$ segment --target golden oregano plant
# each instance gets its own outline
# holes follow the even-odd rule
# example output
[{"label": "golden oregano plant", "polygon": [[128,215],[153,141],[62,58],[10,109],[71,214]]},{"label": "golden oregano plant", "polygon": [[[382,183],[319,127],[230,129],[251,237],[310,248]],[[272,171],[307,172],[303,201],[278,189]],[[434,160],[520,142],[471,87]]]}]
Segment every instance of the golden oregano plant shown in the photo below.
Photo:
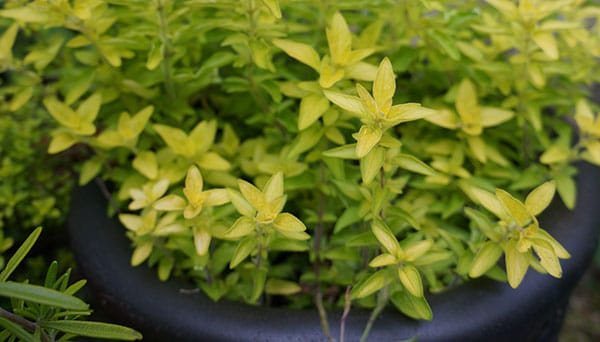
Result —
[{"label": "golden oregano plant", "polygon": [[[89,154],[80,169],[81,185],[99,176],[111,194],[110,210],[124,225],[133,246],[131,264],[156,266],[160,280],[186,276],[214,300],[225,298],[263,306],[276,301],[295,308],[317,306],[327,335],[326,308],[355,306],[374,309],[365,337],[378,313],[389,303],[413,319],[433,319],[426,297],[473,277],[488,276],[517,287],[529,268],[560,278],[560,260],[570,255],[536,219],[557,193],[568,208],[575,207],[574,161],[585,160],[600,165],[600,132],[597,106],[589,101],[589,85],[600,80],[600,7],[594,1],[572,0],[403,1],[181,0],[7,0],[1,10],[0,67],[9,110],[18,112],[32,102],[45,109],[58,123],[50,138],[49,153],[61,153],[76,146]],[[497,262],[504,254],[505,268]]]}]

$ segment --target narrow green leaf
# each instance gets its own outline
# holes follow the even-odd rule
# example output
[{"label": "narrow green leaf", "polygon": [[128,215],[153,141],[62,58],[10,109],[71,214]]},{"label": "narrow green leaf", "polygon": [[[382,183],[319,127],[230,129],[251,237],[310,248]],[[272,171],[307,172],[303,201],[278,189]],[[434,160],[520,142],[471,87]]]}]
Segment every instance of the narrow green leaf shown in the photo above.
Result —
[{"label": "narrow green leaf", "polygon": [[19,339],[19,341],[33,342],[34,340],[33,335],[28,332],[23,328],[19,325],[2,317],[0,317],[0,325],[10,332],[10,334]]},{"label": "narrow green leaf", "polygon": [[104,339],[123,340],[129,341],[142,339],[142,335],[138,332],[130,328],[114,324],[98,322],[83,321],[65,320],[59,321],[50,321],[42,322],[42,327],[50,329],[55,329],[64,332],[82,336],[98,338]]},{"label": "narrow green leaf", "polygon": [[436,175],[435,170],[425,163],[417,158],[411,155],[407,154],[399,154],[393,158],[394,164],[401,168],[420,174],[428,176],[432,176]]},{"label": "narrow green leaf", "polygon": [[0,273],[0,281],[6,281],[10,275],[11,275],[28,253],[35,243],[41,233],[42,229],[40,226],[33,231],[18,249],[15,253],[9,260],[6,265],[5,269]]},{"label": "narrow green leaf", "polygon": [[41,286],[14,282],[10,281],[0,282],[0,296],[20,299],[32,302],[66,309],[77,310],[88,310],[88,305],[80,299],[57,291],[52,289],[48,289]]},{"label": "narrow green leaf", "polygon": [[253,235],[240,241],[231,259],[229,267],[233,269],[249,256],[251,252],[255,249],[256,245],[256,239]]}]

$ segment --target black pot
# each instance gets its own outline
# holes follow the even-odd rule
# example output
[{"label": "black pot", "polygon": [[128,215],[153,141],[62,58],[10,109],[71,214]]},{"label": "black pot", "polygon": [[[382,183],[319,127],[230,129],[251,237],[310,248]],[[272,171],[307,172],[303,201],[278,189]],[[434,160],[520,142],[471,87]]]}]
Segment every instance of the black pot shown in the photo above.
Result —
[{"label": "black pot", "polygon": [[[125,236],[125,228],[116,220],[106,216],[106,201],[97,187],[92,184],[75,191],[68,223],[72,244],[79,265],[102,309],[115,319],[142,332],[146,340],[167,341],[310,341],[325,340],[316,310],[295,310],[280,308],[261,308],[224,301],[216,303],[200,293],[189,294],[186,285],[175,280],[159,282],[154,270],[144,267],[131,267],[129,263],[131,252],[130,243]],[[561,261],[564,272],[560,280],[530,270],[518,289],[513,290],[507,284],[485,279],[478,279],[441,294],[427,296],[433,311],[434,318],[431,322],[411,320],[391,309],[382,313],[375,323],[369,341],[395,341],[416,336],[419,341],[556,341],[569,296],[588,265],[596,247],[600,230],[600,172],[592,166],[583,165],[578,176],[577,210],[569,212],[559,201],[555,201],[540,218],[540,223],[573,255],[570,259]],[[351,310],[346,325],[346,341],[358,341],[370,313],[365,310]],[[333,337],[339,336],[340,312],[330,312],[329,318]]]}]

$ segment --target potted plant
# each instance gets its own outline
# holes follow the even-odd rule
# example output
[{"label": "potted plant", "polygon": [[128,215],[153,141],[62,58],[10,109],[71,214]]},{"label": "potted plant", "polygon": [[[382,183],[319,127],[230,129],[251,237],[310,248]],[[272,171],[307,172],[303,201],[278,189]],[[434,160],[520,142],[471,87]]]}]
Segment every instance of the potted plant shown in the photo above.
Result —
[{"label": "potted plant", "polygon": [[[536,219],[557,194],[568,209],[576,207],[575,161],[584,160],[600,165],[600,134],[594,109],[585,86],[599,79],[599,7],[592,1],[426,1],[338,2],[257,0],[240,1],[81,1],[7,1],[0,13],[6,29],[2,37],[3,59],[10,66],[13,98],[40,104],[58,123],[49,143],[49,153],[60,153],[74,146],[88,150],[89,159],[81,165],[80,184],[86,184],[96,177],[111,213],[122,225],[133,246],[129,263],[155,266],[159,279],[180,278],[219,304],[211,305],[209,315],[225,308],[251,313],[237,323],[260,329],[242,336],[261,338],[265,328],[250,307],[231,306],[230,300],[257,306],[316,307],[318,314],[311,313],[327,339],[351,331],[365,336],[389,315],[374,323],[385,307],[393,307],[413,319],[432,320],[427,293],[463,291],[465,280],[485,276],[519,287],[529,267],[559,279],[563,271],[559,260],[580,254],[561,245],[563,235],[545,230],[551,222]],[[98,241],[105,232],[77,241],[82,225],[103,229],[85,218],[106,204],[89,204],[96,195],[78,195],[71,224],[76,246]],[[330,328],[328,311],[345,308],[340,328]],[[94,263],[109,259],[107,253],[120,243],[87,255]],[[358,308],[369,309],[366,325],[351,320]],[[281,316],[280,309],[267,307],[265,317]],[[151,316],[125,304],[142,321]],[[222,338],[235,338],[231,331],[250,331],[230,327]],[[569,281],[558,287],[567,294],[574,282]],[[29,43],[18,49],[12,46],[21,38]],[[306,328],[290,329],[307,337]],[[585,257],[577,258],[577,265],[585,266]],[[114,277],[100,277],[114,284]]]}]

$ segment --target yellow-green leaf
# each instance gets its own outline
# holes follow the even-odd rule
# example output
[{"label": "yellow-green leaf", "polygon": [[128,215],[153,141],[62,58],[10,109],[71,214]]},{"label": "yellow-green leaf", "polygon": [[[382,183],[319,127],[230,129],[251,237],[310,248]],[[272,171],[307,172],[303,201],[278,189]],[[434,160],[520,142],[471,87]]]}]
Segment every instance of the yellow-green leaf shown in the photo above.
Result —
[{"label": "yellow-green leaf", "polygon": [[281,295],[286,296],[295,294],[301,292],[302,288],[298,284],[294,282],[280,279],[272,279],[267,280],[265,287],[265,293],[272,295]]},{"label": "yellow-green leaf", "polygon": [[256,214],[256,210],[252,206],[239,192],[231,189],[227,189],[228,196],[236,209],[240,214],[248,217],[252,217]]},{"label": "yellow-green leaf", "polygon": [[309,66],[318,72],[320,69],[320,59],[318,54],[311,45],[295,42],[290,40],[278,39],[273,40],[273,44],[283,50],[287,54],[291,57]]},{"label": "yellow-green leaf", "polygon": [[375,273],[358,285],[352,288],[351,293],[351,298],[356,299],[362,298],[367,296],[379,290],[385,286],[389,281],[386,276],[385,270],[382,270]]},{"label": "yellow-green leaf", "polygon": [[383,133],[382,130],[377,127],[362,125],[358,133],[354,136],[357,141],[356,148],[356,154],[358,158],[362,158],[368,154],[377,144],[381,139]]},{"label": "yellow-green leaf", "polygon": [[558,59],[559,55],[557,44],[556,40],[552,32],[537,31],[539,32],[534,33],[532,37],[535,43],[543,50],[545,54],[553,60]]},{"label": "yellow-green leaf", "polygon": [[137,246],[134,250],[132,254],[131,261],[131,265],[133,266],[137,266],[144,262],[150,255],[151,254],[153,249],[153,245],[152,241],[145,241]]},{"label": "yellow-green leaf", "polygon": [[364,116],[365,112],[361,99],[357,97],[337,92],[326,90],[324,90],[325,96],[332,102],[341,108],[351,113],[355,114],[359,116]]},{"label": "yellow-green leaf", "polygon": [[502,254],[503,250],[498,244],[492,241],[487,241],[483,246],[477,253],[475,256],[469,272],[469,276],[473,278],[479,277],[485,273],[489,270],[495,265]]},{"label": "yellow-green leaf", "polygon": [[385,161],[385,149],[379,147],[375,147],[365,156],[361,159],[360,164],[360,169],[363,183],[367,185],[371,183],[373,180],[379,173]]},{"label": "yellow-green leaf", "polygon": [[511,111],[493,107],[480,107],[480,122],[483,127],[489,127],[496,126],[509,120],[514,117],[515,113]]},{"label": "yellow-green leaf", "polygon": [[195,250],[198,255],[202,256],[207,254],[210,244],[212,238],[210,234],[207,230],[198,227],[194,227],[193,232]]},{"label": "yellow-green leaf", "polygon": [[394,164],[403,169],[420,174],[428,176],[433,176],[437,174],[431,167],[419,159],[411,155],[407,154],[400,153],[394,157],[393,162]]},{"label": "yellow-green leaf", "polygon": [[382,60],[379,66],[373,85],[373,96],[377,104],[380,111],[387,113],[392,106],[392,102],[396,87],[395,77],[391,63],[387,57]]},{"label": "yellow-green leaf", "polygon": [[293,215],[288,213],[280,213],[275,219],[273,223],[275,229],[279,231],[289,231],[296,232],[305,231],[306,227],[303,222]]},{"label": "yellow-green leaf", "polygon": [[558,258],[551,244],[543,240],[534,240],[533,244],[533,248],[536,254],[539,256],[542,267],[551,275],[556,278],[560,278],[562,275],[562,269],[559,262]]},{"label": "yellow-green leaf", "polygon": [[396,257],[388,253],[384,253],[380,255],[379,255],[372,260],[369,264],[370,267],[374,267],[374,268],[378,267],[382,267],[395,264],[397,263],[397,261]]},{"label": "yellow-green leaf", "polygon": [[479,188],[473,187],[469,191],[470,193],[480,204],[499,218],[505,220],[508,218],[508,214],[501,203],[496,196],[489,192]]},{"label": "yellow-green leaf", "polygon": [[254,230],[256,225],[253,219],[245,216],[242,216],[236,220],[232,226],[225,232],[223,237],[227,239],[238,239],[247,235],[251,234]]},{"label": "yellow-green leaf", "polygon": [[402,284],[407,291],[414,296],[419,297],[423,297],[423,286],[420,274],[418,270],[413,266],[407,265],[398,269],[398,276]]},{"label": "yellow-green leaf", "polygon": [[505,255],[505,262],[507,271],[507,275],[509,284],[512,288],[517,288],[521,282],[527,271],[529,266],[529,252],[523,253],[519,252],[514,241],[509,241],[506,245],[504,249]]},{"label": "yellow-green leaf", "polygon": [[311,94],[302,98],[300,104],[298,122],[298,130],[304,130],[310,126],[318,120],[329,108],[329,100],[321,94]]},{"label": "yellow-green leaf", "polygon": [[153,152],[149,151],[142,151],[135,158],[132,163],[133,168],[149,179],[152,180],[156,179],[158,175],[158,165],[157,161],[156,156]]},{"label": "yellow-green leaf", "polygon": [[168,195],[158,200],[153,204],[153,208],[157,210],[164,211],[174,211],[183,210],[186,205],[186,201],[179,196],[175,195]]},{"label": "yellow-green leaf", "polygon": [[392,232],[385,224],[385,223],[378,219],[372,220],[371,230],[381,245],[386,249],[389,254],[396,255],[401,250],[398,242],[396,238]]},{"label": "yellow-green leaf", "polygon": [[506,210],[509,214],[521,227],[525,227],[532,219],[532,215],[527,209],[523,203],[515,198],[507,192],[501,189],[496,189],[496,196]]},{"label": "yellow-green leaf", "polygon": [[270,203],[284,195],[284,178],[282,172],[277,172],[269,178],[269,180],[265,183],[263,192],[264,194],[264,198],[267,203]]},{"label": "yellow-green leaf", "polygon": [[61,152],[67,149],[76,143],[77,143],[77,139],[69,133],[65,132],[52,132],[52,139],[50,142],[48,149],[48,153],[53,154]]},{"label": "yellow-green leaf", "polygon": [[326,30],[326,34],[327,38],[332,62],[336,65],[345,65],[349,59],[351,51],[352,37],[350,30],[343,16],[337,11],[332,18],[329,26]]},{"label": "yellow-green leaf", "polygon": [[525,206],[530,213],[535,216],[541,213],[551,202],[554,197],[556,190],[556,183],[553,181],[548,181],[539,186],[529,193],[525,201]]},{"label": "yellow-green leaf", "polygon": [[247,258],[250,254],[256,247],[256,241],[255,237],[251,236],[240,241],[232,257],[229,265],[230,269],[234,268]]}]

